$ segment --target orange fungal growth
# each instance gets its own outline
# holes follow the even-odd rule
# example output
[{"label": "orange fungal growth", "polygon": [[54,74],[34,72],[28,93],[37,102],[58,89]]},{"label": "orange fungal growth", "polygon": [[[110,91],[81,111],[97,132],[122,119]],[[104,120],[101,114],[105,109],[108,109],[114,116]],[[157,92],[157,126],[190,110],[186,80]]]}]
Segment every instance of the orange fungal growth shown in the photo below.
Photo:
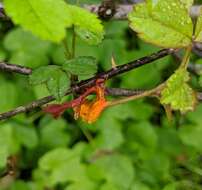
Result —
[{"label": "orange fungal growth", "polygon": [[95,122],[99,117],[103,110],[108,106],[108,102],[106,100],[104,96],[104,88],[100,87],[101,86],[96,86],[95,91],[97,96],[95,100],[89,101],[91,100],[85,100],[82,104],[75,108],[74,109],[75,115],[74,113],[74,118],[77,119],[80,117],[81,118],[85,121],[90,124],[91,123]]},{"label": "orange fungal growth", "polygon": [[75,113],[75,119],[81,118],[88,123],[92,123],[96,121],[99,117],[103,110],[108,106],[108,102],[104,99],[98,99],[91,101],[87,100],[82,104],[78,107],[74,109]]},{"label": "orange fungal growth", "polygon": [[[104,81],[101,79],[96,80],[96,85],[86,90],[87,91],[77,98],[69,102],[66,102],[62,104],[51,104],[43,108],[44,112],[51,114],[54,118],[57,118],[62,115],[65,110],[69,108],[73,108],[74,112],[74,118],[76,119],[80,118],[87,122],[88,123],[92,123],[96,121],[104,109],[108,106],[109,106],[109,102],[105,100],[105,88],[103,84]],[[92,93],[96,93],[96,98],[93,100],[89,100],[85,98]]]}]

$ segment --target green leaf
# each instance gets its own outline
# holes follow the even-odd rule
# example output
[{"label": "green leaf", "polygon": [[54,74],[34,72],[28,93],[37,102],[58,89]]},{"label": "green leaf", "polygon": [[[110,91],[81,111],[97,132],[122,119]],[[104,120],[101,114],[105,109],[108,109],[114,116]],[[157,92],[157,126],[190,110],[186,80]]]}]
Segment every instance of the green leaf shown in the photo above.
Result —
[{"label": "green leaf", "polygon": [[79,189],[86,190],[95,190],[96,188],[95,189],[95,184],[91,181],[86,178],[85,180],[79,181],[71,184],[66,187],[65,190],[81,190]]},{"label": "green leaf", "polygon": [[132,190],[150,190],[150,188],[145,184],[138,181],[134,181],[136,182],[133,182],[131,189]]},{"label": "green leaf", "polygon": [[47,82],[47,87],[49,91],[56,99],[60,100],[65,94],[70,85],[70,81],[68,75],[64,72],[60,70],[59,70],[55,72],[52,78],[48,81]]},{"label": "green leaf", "polygon": [[0,46],[0,61],[4,61],[5,60],[7,56],[7,52]]},{"label": "green leaf", "polygon": [[94,164],[90,164],[86,169],[88,177],[94,181],[98,181],[98,182],[103,180],[105,177],[105,171],[103,171],[103,169],[98,166]]},{"label": "green leaf", "polygon": [[68,75],[64,72],[61,70],[59,66],[55,66],[51,65],[52,66],[44,66],[34,70],[30,76],[29,79],[31,84],[34,85],[45,83],[47,84],[47,87],[50,93],[60,100],[65,94],[70,85],[70,81]]},{"label": "green leaf", "polygon": [[177,188],[177,183],[175,182],[173,182],[168,184],[162,189],[165,190],[176,190]]},{"label": "green leaf", "polygon": [[68,5],[69,9],[69,10],[71,13],[73,21],[73,25],[75,26],[75,31],[78,36],[83,40],[89,43],[90,44],[95,45],[101,42],[104,36],[104,31],[103,26],[100,21],[95,14],[91,13],[88,11],[82,8],[76,6],[70,5]]},{"label": "green leaf", "polygon": [[55,44],[57,45],[54,45],[50,54],[52,61],[53,59],[54,64],[59,65],[60,65],[64,64],[67,59],[66,55],[65,54],[66,51],[64,45],[60,44]]},{"label": "green leaf", "polygon": [[17,180],[15,181],[13,182],[15,183],[12,183],[10,190],[20,190],[18,189],[23,190],[31,190],[31,189],[26,182],[25,182],[21,180]]},{"label": "green leaf", "polygon": [[0,129],[0,145],[1,143],[0,150],[0,168],[5,167],[7,161],[7,157],[11,155],[12,154],[14,154],[19,151],[20,147],[20,143],[19,142],[16,138],[13,128],[14,126],[10,123],[2,123]]},{"label": "green leaf", "polygon": [[77,75],[78,75],[80,81],[81,80],[86,79],[92,77],[97,71],[97,62],[95,58],[94,57],[86,56],[82,56],[84,57],[80,57],[73,59],[69,60],[65,63],[63,64],[62,68],[66,71],[72,74]]},{"label": "green leaf", "polygon": [[130,26],[132,29],[138,33],[139,37],[146,41],[159,46],[168,48],[184,47],[191,43],[192,34],[193,30],[193,25],[190,17],[186,7],[178,0],[161,0],[155,1],[149,0],[146,3],[142,3],[135,6],[133,11],[129,14]]},{"label": "green leaf", "polygon": [[[39,163],[40,170],[41,169],[45,171],[53,170],[59,166],[66,162],[70,159],[71,159],[72,155],[71,151],[69,149],[63,148],[56,148],[58,149],[54,149],[45,154],[44,156],[40,158]],[[61,156],[58,156],[59,155]]]},{"label": "green leaf", "polygon": [[33,91],[35,96],[35,99],[39,99],[45,97],[45,96],[49,96],[50,94],[45,83],[44,84],[40,84],[35,86],[32,86]]},{"label": "green leaf", "polygon": [[154,107],[152,107],[152,105],[143,101],[135,101],[132,103],[131,101],[130,105],[133,107],[133,111],[132,113],[134,118],[138,120],[146,120],[150,118],[153,114],[155,110],[154,111]]},{"label": "green leaf", "polygon": [[[165,181],[169,179],[170,175],[170,167],[171,163],[168,156],[164,154],[163,155],[160,151],[156,151],[156,153],[149,159],[145,159],[142,163],[141,167],[145,173],[140,174],[142,178],[146,178],[143,180],[148,181],[146,180],[151,181],[159,181],[157,180]],[[145,175],[146,172],[146,177]],[[150,175],[152,176],[149,176]]]},{"label": "green leaf", "polygon": [[8,150],[7,152],[7,147],[6,146],[2,146],[0,149],[0,168],[2,168],[6,166],[7,162],[7,158],[9,155]]},{"label": "green leaf", "polygon": [[185,7],[189,10],[193,4],[194,2],[194,0],[180,0],[181,3],[185,5]]},{"label": "green leaf", "polygon": [[[95,143],[97,146],[98,147],[102,149],[115,149],[119,147],[124,142],[124,138],[121,129],[121,123],[109,115],[107,115],[107,112],[103,114],[102,117],[97,124],[97,126],[100,132],[96,138],[95,139]],[[107,127],[102,127],[104,126],[109,126]]]},{"label": "green leaf", "polygon": [[33,35],[29,32],[24,31],[21,28],[17,28],[12,30],[5,36],[4,41],[4,45],[5,49],[9,51],[10,55],[9,62],[15,64],[21,65],[29,67],[34,68],[44,65],[47,65],[49,61],[48,56],[48,54],[51,48],[51,44],[49,42],[43,41]]},{"label": "green leaf", "polygon": [[202,10],[200,10],[200,14],[197,19],[195,33],[194,37],[195,35],[195,41],[202,42]]},{"label": "green leaf", "polygon": [[113,183],[108,182],[104,183],[101,187],[100,190],[120,190],[120,188],[119,188],[115,185]]},{"label": "green leaf", "polygon": [[66,182],[68,181],[77,182],[86,179],[85,168],[83,164],[81,164],[79,154],[81,153],[74,150],[76,149],[72,150],[63,148],[58,148],[53,150],[52,150],[47,153],[42,157],[40,158],[39,162],[39,166],[40,170],[45,173],[46,177],[49,181],[49,186],[56,185],[54,184]]},{"label": "green leaf", "polygon": [[131,144],[133,144],[136,148],[136,150],[140,158],[147,158],[152,156],[155,152],[157,144],[157,135],[154,129],[154,126],[150,124],[151,123],[144,121],[142,121],[129,126],[128,129],[126,133],[127,137],[127,142],[126,142],[128,146]]},{"label": "green leaf", "polygon": [[5,80],[1,78],[0,79],[0,100],[1,98],[0,105],[0,112],[4,112],[9,110],[10,109],[11,109],[16,106],[17,106],[18,97],[16,91],[17,93],[17,87],[12,82]]},{"label": "green leaf", "polygon": [[[40,123],[40,136],[41,138],[40,145],[45,147],[48,148],[65,147],[68,143],[70,139],[69,133],[66,132],[67,124],[64,120],[60,119],[55,120],[50,117],[46,118],[42,120]],[[54,142],[53,140],[54,138]],[[45,120],[46,119],[46,122]]]},{"label": "green leaf", "polygon": [[103,33],[96,33],[89,30],[85,28],[80,27],[76,27],[75,30],[76,34],[83,40],[89,44],[91,45],[95,45],[100,43],[104,37],[103,38]]},{"label": "green leaf", "polygon": [[135,175],[133,166],[131,161],[128,157],[121,155],[118,154],[116,155],[102,157],[97,160],[96,159],[95,165],[96,165],[102,169],[104,172],[105,170],[105,178],[108,183],[111,183],[115,185],[120,189],[128,189],[133,180],[133,179]]},{"label": "green leaf", "polygon": [[31,75],[29,77],[29,81],[32,85],[36,85],[44,83],[48,81],[52,78],[55,71],[56,70],[60,68],[58,66],[54,66],[50,65],[52,66],[44,66],[37,68],[33,70]]},{"label": "green leaf", "polygon": [[202,126],[202,122],[201,118],[202,112],[202,104],[198,104],[200,105],[197,105],[196,110],[195,108],[194,112],[190,112],[186,114],[186,118],[191,122]]},{"label": "green leaf", "polygon": [[75,182],[79,182],[84,180],[84,182],[86,178],[85,169],[84,165],[80,163],[80,158],[78,157],[74,157],[67,162],[53,170],[51,175],[50,176],[50,183],[53,184],[61,183],[66,182],[71,182],[71,181]]},{"label": "green leaf", "polygon": [[168,86],[162,90],[161,95],[162,95],[161,100],[160,100],[162,104],[170,104],[172,109],[176,110],[180,110],[183,113],[187,111],[191,111],[194,109],[196,102],[196,96],[194,92],[190,86],[186,83],[189,81],[189,73],[184,69],[179,69],[167,80],[166,85]]},{"label": "green leaf", "polygon": [[194,147],[199,151],[202,151],[202,145],[201,147],[202,141],[202,137],[201,139],[202,133],[202,125],[184,125],[186,126],[181,126],[179,130],[179,134],[182,141],[185,145],[188,145]]},{"label": "green leaf", "polygon": [[4,0],[5,9],[7,14],[11,17],[15,24],[19,24],[25,29],[30,31],[34,34],[42,38],[42,39],[49,40],[54,42],[58,42],[62,40],[65,36],[65,28],[70,26],[72,23],[72,21],[67,4],[62,0],[49,0],[47,3],[47,0],[39,0],[35,1],[29,0]]},{"label": "green leaf", "polygon": [[156,130],[158,135],[158,139],[159,145],[158,149],[159,151],[168,155],[175,156],[177,156],[182,153],[183,149],[183,144],[180,138],[178,133],[175,129],[175,128],[170,126],[170,122],[168,127],[163,126],[160,130],[159,128]]},{"label": "green leaf", "polygon": [[38,143],[38,137],[36,131],[33,126],[26,126],[16,125],[14,129],[16,136],[16,137],[20,143],[26,147],[27,148],[31,149],[36,147]]}]

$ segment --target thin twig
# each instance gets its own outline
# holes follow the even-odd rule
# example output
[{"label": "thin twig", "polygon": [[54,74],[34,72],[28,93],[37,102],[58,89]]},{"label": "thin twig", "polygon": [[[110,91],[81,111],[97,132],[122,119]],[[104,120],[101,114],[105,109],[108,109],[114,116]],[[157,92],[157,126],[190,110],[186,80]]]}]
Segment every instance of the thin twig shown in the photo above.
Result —
[{"label": "thin twig", "polygon": [[144,90],[139,89],[131,90],[133,89],[118,88],[107,88],[105,89],[105,93],[106,95],[117,96],[131,96],[141,94],[146,91]]},{"label": "thin twig", "polygon": [[[56,99],[52,96],[48,96],[43,98],[42,98],[32,102],[24,106],[20,106],[15,109],[12,110],[4,113],[0,114],[0,120],[2,120],[10,118],[18,114],[33,110],[34,109],[38,107],[42,106]],[[107,95],[124,96],[128,96],[137,94],[141,94],[142,92],[140,90],[136,90],[118,89],[113,88],[113,89],[106,88],[106,93]],[[71,92],[70,90],[66,95],[70,94]],[[201,98],[202,100],[202,96],[201,94]]]},{"label": "thin twig", "polygon": [[67,59],[70,59],[71,57],[71,52],[70,51],[67,43],[66,40],[63,40],[63,44],[65,49],[65,52],[64,53]]},{"label": "thin twig", "polygon": [[[81,92],[85,90],[87,88],[94,86],[97,80],[98,79],[103,78],[101,79],[107,80],[113,77],[129,71],[139,67],[150,63],[156,60],[166,56],[176,51],[173,49],[164,49],[157,52],[134,61],[129,62],[129,63],[118,66],[114,69],[111,69],[105,72],[97,74],[96,76],[84,81],[82,81],[74,86],[68,90],[67,89],[66,95],[67,95],[73,92]],[[17,108],[7,112],[0,114],[0,120],[2,120],[10,118],[18,114],[33,110],[34,109],[55,100],[56,99],[52,96],[48,96],[32,102],[26,105],[18,107]],[[10,71],[10,69],[7,70]]]},{"label": "thin twig", "polygon": [[120,104],[133,100],[149,96],[154,96],[160,93],[158,92],[162,90],[161,89],[166,85],[163,83],[161,84],[155,88],[147,91],[141,92],[143,93],[133,95],[125,98],[120,99],[110,102],[109,106],[113,106],[119,104]]},{"label": "thin twig", "polygon": [[18,65],[11,64],[3,62],[0,62],[0,70],[9,72],[13,72],[21,74],[28,75],[32,73],[32,69],[27,67],[25,67]]},{"label": "thin twig", "polygon": [[10,118],[18,114],[33,110],[34,109],[43,105],[54,100],[54,97],[52,96],[48,96],[43,98],[42,98],[32,102],[24,106],[20,106],[15,109],[12,110],[4,113],[0,114],[0,120],[2,120]]}]

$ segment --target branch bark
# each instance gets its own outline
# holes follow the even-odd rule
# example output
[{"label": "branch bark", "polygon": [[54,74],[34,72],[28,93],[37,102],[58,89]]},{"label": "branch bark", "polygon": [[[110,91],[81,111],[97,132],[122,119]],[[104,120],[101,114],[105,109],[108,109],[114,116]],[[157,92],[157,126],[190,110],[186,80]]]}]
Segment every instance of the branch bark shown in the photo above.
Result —
[{"label": "branch bark", "polygon": [[[177,50],[171,49],[164,49],[157,52],[134,61],[129,62],[129,63],[118,66],[107,71],[106,72],[100,73],[94,77],[91,78],[84,81],[82,81],[75,85],[66,92],[66,95],[76,92],[78,93],[83,91],[87,88],[94,86],[97,79],[101,79],[107,80],[111,78],[139,67],[150,63],[156,60],[171,54]],[[32,102],[24,106],[17,107],[17,108],[7,112],[0,114],[0,120],[2,120],[7,119],[16,115],[22,113],[29,111],[46,104],[56,99],[52,96],[48,96]],[[4,70],[5,71],[13,72],[14,71],[21,74],[31,74],[31,72],[27,67],[23,67],[15,65],[15,69],[11,68],[9,63],[5,65]],[[124,96],[125,95],[133,95],[138,92],[137,90],[133,91],[127,90],[125,89],[121,91],[120,89],[115,91],[116,90],[109,90],[105,92],[109,94],[114,92],[117,95],[121,95],[122,92]],[[23,71],[21,70],[25,71],[27,72],[21,72]]]},{"label": "branch bark", "polygon": [[32,69],[27,67],[20,66],[20,65],[11,64],[3,62],[0,62],[0,70],[9,72],[13,72],[21,74],[28,75],[32,73]]}]

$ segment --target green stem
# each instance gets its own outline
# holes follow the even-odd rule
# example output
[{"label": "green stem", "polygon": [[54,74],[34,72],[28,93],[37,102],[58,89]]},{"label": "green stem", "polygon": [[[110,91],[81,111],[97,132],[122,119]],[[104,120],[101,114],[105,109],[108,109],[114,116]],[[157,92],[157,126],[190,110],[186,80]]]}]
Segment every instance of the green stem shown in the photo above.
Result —
[{"label": "green stem", "polygon": [[124,98],[116,100],[113,101],[109,103],[109,106],[113,106],[119,104],[125,103],[129,101],[134,100],[145,97],[149,96],[153,96],[151,95],[155,96],[164,88],[165,84],[166,83],[163,83],[161,84],[155,88],[144,92],[140,94],[138,94]]},{"label": "green stem", "polygon": [[92,147],[95,147],[95,144],[94,144],[92,135],[89,133],[91,132],[89,132],[81,126],[79,126],[82,132]]},{"label": "green stem", "polygon": [[63,40],[63,44],[65,49],[65,52],[64,52],[67,59],[70,59],[71,57],[71,52],[70,51],[67,43],[66,40]]},{"label": "green stem", "polygon": [[[72,44],[72,49],[71,58],[74,58],[75,56],[76,42],[76,37],[75,28],[73,25],[73,29]],[[75,85],[75,84],[78,80],[78,76],[76,75],[71,75],[71,85]]]},{"label": "green stem", "polygon": [[186,51],[181,64],[180,67],[180,68],[187,69],[187,65],[188,66],[191,53],[192,48],[192,44],[190,44],[186,49]]}]

